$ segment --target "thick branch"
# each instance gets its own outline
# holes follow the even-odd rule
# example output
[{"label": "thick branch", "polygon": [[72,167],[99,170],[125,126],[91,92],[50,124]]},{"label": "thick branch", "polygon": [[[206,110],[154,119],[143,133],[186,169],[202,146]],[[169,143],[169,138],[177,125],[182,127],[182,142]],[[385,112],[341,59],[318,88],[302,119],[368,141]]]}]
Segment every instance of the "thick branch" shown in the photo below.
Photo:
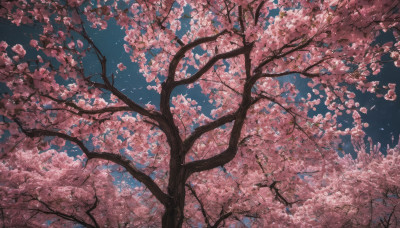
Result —
[{"label": "thick branch", "polygon": [[[161,98],[160,103],[160,108],[163,115],[166,119],[166,123],[168,124],[169,133],[165,132],[169,138],[171,148],[179,148],[182,144],[179,134],[178,128],[174,125],[173,118],[172,114],[170,110],[170,99],[171,93],[175,87],[180,85],[192,83],[199,79],[202,75],[208,71],[218,60],[223,59],[234,57],[244,53],[251,50],[252,45],[242,47],[226,53],[219,54],[210,59],[197,73],[192,76],[192,77],[175,82],[174,77],[176,67],[179,61],[184,55],[185,51],[187,51],[191,48],[202,43],[212,41],[216,38],[226,32],[222,32],[212,37],[201,38],[183,47],[175,56],[170,65],[169,71],[169,76],[166,82],[162,86]],[[171,155],[175,156],[174,154]]]},{"label": "thick branch", "polygon": [[238,6],[238,16],[239,14],[238,19],[239,20],[241,35],[242,33],[243,42],[245,45],[245,28],[243,18],[243,11],[242,6]]},{"label": "thick branch", "polygon": [[259,19],[260,13],[260,12],[262,8],[265,3],[265,1],[262,1],[258,6],[255,13],[254,21],[254,25],[257,25]]},{"label": "thick branch", "polygon": [[219,37],[224,34],[227,33],[227,30],[223,30],[223,31],[213,36],[200,38],[195,40],[192,42],[184,46],[176,53],[171,62],[169,66],[167,83],[170,80],[172,83],[174,80],[175,72],[180,60],[184,57],[185,53],[195,47],[201,44],[214,41]]},{"label": "thick branch", "polygon": [[42,95],[56,102],[61,104],[65,104],[65,105],[73,108],[77,110],[78,112],[78,114],[101,114],[109,112],[114,112],[133,111],[130,107],[126,106],[104,107],[106,108],[98,109],[94,109],[90,110],[84,109],[80,107],[76,104],[73,102],[67,100],[63,100],[52,97],[48,95]]},{"label": "thick branch", "polygon": [[244,55],[245,59],[245,68],[246,78],[250,78],[251,76],[251,63],[250,52],[246,52]]},{"label": "thick branch", "polygon": [[213,228],[217,228],[221,222],[222,222],[226,219],[230,217],[233,213],[231,212],[227,212],[229,213],[224,214],[221,216],[220,217],[215,223],[212,227]]},{"label": "thick branch", "polygon": [[291,74],[301,74],[305,76],[310,78],[322,76],[321,75],[320,73],[308,73],[308,71],[322,63],[327,60],[331,58],[332,57],[326,57],[328,58],[324,58],[310,65],[303,70],[301,71],[288,71],[280,73],[259,73],[254,76],[256,78],[252,80],[258,80],[259,78],[268,77],[270,78],[279,77]]},{"label": "thick branch", "polygon": [[[271,62],[276,59],[280,58],[306,47],[312,42],[313,38],[311,38],[304,42],[297,45],[293,45],[296,46],[292,49],[281,54],[278,54],[271,57],[267,59],[262,62],[255,68],[253,72],[257,73],[261,73],[261,71],[262,67],[263,67],[270,62]],[[285,45],[278,51],[283,51],[284,48],[294,46],[292,45]],[[299,39],[297,38],[293,40],[295,41]]]},{"label": "thick branch", "polygon": [[96,225],[94,226],[85,222],[84,220],[80,219],[73,215],[69,215],[59,211],[53,209],[50,205],[43,201],[35,197],[31,196],[33,201],[34,200],[37,201],[43,205],[47,210],[37,209],[31,209],[29,210],[35,211],[46,214],[52,214],[67,220],[71,221],[76,222],[86,227],[93,228],[97,228],[99,227],[98,224],[94,224]]},{"label": "thick branch", "polygon": [[178,81],[174,84],[175,86],[188,84],[193,83],[196,81],[214,65],[218,60],[232,58],[251,51],[253,44],[249,44],[251,45],[244,46],[225,53],[218,54],[213,57],[200,69],[195,74],[188,78]]},{"label": "thick branch", "polygon": [[212,169],[223,165],[227,163],[233,159],[236,155],[237,150],[237,146],[233,145],[235,146],[230,146],[225,150],[219,154],[207,159],[204,159],[191,162],[186,164],[185,166],[188,171],[188,176],[193,173],[195,172],[199,172]]},{"label": "thick branch", "polygon": [[255,82],[251,80],[247,80],[244,86],[244,89],[242,101],[236,113],[235,117],[235,121],[232,128],[230,135],[229,144],[226,150],[210,158],[206,159],[199,160],[188,163],[185,166],[188,172],[188,176],[195,172],[198,172],[212,169],[225,164],[231,161],[236,155],[238,149],[238,145],[241,133],[242,128],[246,117],[247,112],[253,103],[251,96],[251,89]]},{"label": "thick branch", "polygon": [[[168,142],[172,150],[172,151],[176,151],[181,146],[182,142],[179,135],[179,130],[174,123],[172,114],[170,108],[170,97],[173,90],[177,85],[174,82],[175,72],[180,60],[184,57],[185,53],[198,45],[208,42],[214,41],[220,36],[228,32],[225,30],[213,36],[208,37],[200,38],[182,47],[175,55],[171,61],[169,67],[167,80],[162,84],[162,88],[160,100],[160,110],[162,114],[158,121],[162,130],[166,134]],[[179,154],[173,153],[171,155],[174,159]]]},{"label": "thick branch", "polygon": [[200,38],[182,47],[175,55],[171,61],[169,66],[168,75],[167,79],[165,83],[163,83],[160,102],[160,109],[163,114],[170,122],[173,120],[172,115],[170,111],[170,96],[172,91],[178,84],[174,84],[175,80],[175,72],[180,60],[184,57],[185,53],[195,47],[201,44],[209,42],[214,41],[220,36],[228,32],[225,30],[213,36]]},{"label": "thick branch", "polygon": [[261,187],[266,187],[270,188],[270,189],[275,195],[276,200],[278,200],[278,201],[286,206],[291,206],[298,201],[293,202],[289,202],[280,192],[280,188],[279,190],[276,186],[276,184],[280,183],[277,181],[272,181],[274,182],[270,185],[266,184],[257,184],[258,187],[263,188]]},{"label": "thick branch", "polygon": [[81,35],[86,39],[86,40],[94,49],[101,65],[102,70],[101,74],[101,78],[102,78],[104,82],[104,86],[101,85],[103,84],[95,84],[98,86],[108,90],[114,95],[124,102],[127,105],[134,111],[140,114],[148,117],[158,122],[163,121],[156,113],[152,113],[136,103],[116,88],[112,84],[107,77],[106,58],[99,49],[94,42],[89,36],[86,31],[83,25],[81,25],[82,29]]},{"label": "thick branch", "polygon": [[[183,41],[175,34],[174,36],[174,40],[182,47],[185,45]],[[157,23],[162,30],[167,30],[167,28],[162,24],[163,22],[159,20],[158,19]]]},{"label": "thick branch", "polygon": [[221,117],[216,120],[202,126],[196,128],[192,134],[183,142],[183,147],[185,152],[187,153],[192,146],[196,140],[204,134],[217,128],[224,125],[225,124],[234,121],[236,116],[235,113],[233,114],[229,114]]},{"label": "thick branch", "polygon": [[132,161],[124,157],[119,154],[117,154],[106,152],[99,153],[93,152],[91,152],[88,156],[89,159],[95,158],[99,158],[104,160],[111,161],[123,167],[136,179],[145,185],[152,193],[163,205],[167,205],[169,202],[169,196],[162,191],[159,187],[149,176],[137,169],[134,165]]},{"label": "thick branch", "polygon": [[[246,36],[244,35],[245,33],[245,27],[243,19],[243,10],[241,6],[239,6],[238,9],[239,13],[239,17],[238,18],[242,35],[243,45],[247,46]],[[246,78],[250,78],[251,76],[251,66],[250,51],[244,53],[245,61],[245,70]]]},{"label": "thick branch", "polygon": [[150,177],[136,168],[132,161],[126,158],[119,154],[115,154],[107,152],[101,152],[101,153],[89,151],[82,141],[77,138],[63,133],[40,129],[24,129],[19,121],[15,119],[15,121],[20,127],[22,132],[29,137],[33,137],[52,136],[61,138],[67,140],[76,144],[88,158],[88,159],[99,158],[104,160],[111,161],[123,167],[136,179],[145,185],[152,193],[162,204],[167,205],[169,201],[169,198]]},{"label": "thick branch", "polygon": [[[245,120],[247,111],[258,99],[255,100],[251,98],[251,90],[253,86],[261,76],[267,76],[262,74],[257,74],[247,79],[243,91],[243,96],[242,101],[237,111],[233,116],[227,116],[223,119],[213,123],[203,128],[199,127],[185,142],[188,145],[192,145],[195,140],[203,134],[208,131],[218,127],[218,124],[223,124],[221,123],[232,121],[231,118],[235,120],[231,133],[229,141],[229,145],[227,149],[220,153],[210,158],[206,159],[199,160],[188,163],[185,165],[188,171],[188,176],[195,172],[198,172],[206,170],[212,169],[225,164],[229,162],[236,156],[241,130]],[[286,73],[276,74],[276,77],[284,75],[291,73],[301,73],[303,74],[307,72],[284,72]]]},{"label": "thick branch", "polygon": [[277,73],[272,74],[268,73],[260,74],[256,75],[257,79],[260,78],[271,78],[280,77],[292,74],[301,74],[308,77],[312,78],[313,77],[317,77],[321,75],[319,74],[315,74],[299,71],[285,71],[287,72]]}]

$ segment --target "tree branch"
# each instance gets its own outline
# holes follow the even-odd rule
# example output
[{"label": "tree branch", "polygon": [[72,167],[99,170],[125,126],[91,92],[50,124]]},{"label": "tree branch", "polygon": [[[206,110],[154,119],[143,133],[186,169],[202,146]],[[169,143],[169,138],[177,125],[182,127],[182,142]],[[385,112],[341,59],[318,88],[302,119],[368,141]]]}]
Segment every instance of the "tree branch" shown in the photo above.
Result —
[{"label": "tree branch", "polygon": [[195,191],[190,185],[191,184],[185,184],[186,188],[187,186],[189,190],[190,190],[192,194],[199,203],[200,205],[200,209],[202,213],[204,218],[207,225],[207,227],[210,227],[211,226],[209,221],[208,216],[206,212],[203,204],[199,198],[198,197]]},{"label": "tree branch", "polygon": [[217,221],[212,225],[210,224],[210,220],[208,219],[208,215],[205,210],[204,205],[200,199],[198,197],[195,191],[190,185],[191,184],[185,184],[191,192],[192,194],[199,203],[200,205],[200,210],[202,213],[206,223],[207,227],[213,228],[217,228],[221,222],[222,222],[233,214],[234,213],[230,212],[224,214],[222,209],[221,214]]},{"label": "tree branch", "polygon": [[166,117],[169,122],[173,122],[172,115],[170,111],[170,104],[169,106],[171,92],[175,87],[180,85],[175,83],[175,72],[180,60],[184,57],[185,53],[195,47],[201,44],[214,41],[219,37],[228,32],[225,30],[213,36],[200,38],[182,47],[175,55],[171,61],[169,65],[168,74],[167,80],[163,83],[162,87],[160,103],[160,109],[162,114]]},{"label": "tree branch", "polygon": [[[165,121],[167,126],[165,132],[168,138],[168,140],[173,152],[176,148],[180,148],[182,144],[178,128],[175,126],[170,108],[170,97],[173,90],[177,86],[194,82],[197,80],[206,72],[220,59],[230,58],[241,54],[248,50],[248,47],[239,48],[227,53],[219,54],[210,59],[208,63],[204,66],[195,74],[192,77],[178,81],[174,81],[174,77],[176,68],[179,62],[184,56],[185,52],[186,52],[192,48],[203,43],[210,42],[216,40],[220,36],[228,32],[225,30],[211,37],[206,37],[198,39],[186,45],[180,49],[171,62],[169,68],[169,74],[167,80],[162,85],[161,97],[160,102],[160,109],[163,116],[166,120]],[[172,154],[173,158],[176,154]]]},{"label": "tree branch", "polygon": [[291,206],[298,201],[293,202],[289,202],[280,192],[280,188],[279,190],[276,186],[276,184],[280,182],[277,181],[272,181],[274,182],[270,185],[264,184],[257,184],[257,186],[261,188],[262,187],[266,187],[270,188],[270,189],[275,195],[276,200],[278,200],[278,201],[286,206]]},{"label": "tree branch", "polygon": [[301,74],[305,76],[310,78],[317,77],[321,76],[323,74],[317,73],[308,73],[308,71],[322,63],[327,60],[333,58],[331,57],[326,57],[328,58],[324,58],[306,67],[304,70],[300,71],[289,71],[278,73],[259,73],[254,75],[257,81],[260,78],[266,77],[270,78],[279,77],[291,74]]},{"label": "tree branch", "polygon": [[107,152],[95,152],[91,151],[85,146],[83,142],[76,137],[71,136],[63,133],[47,130],[41,129],[24,129],[21,123],[16,119],[14,120],[20,128],[23,133],[29,137],[34,138],[32,137],[52,136],[61,138],[68,141],[72,142],[77,145],[88,158],[88,160],[95,158],[99,158],[105,160],[113,162],[123,167],[136,179],[140,182],[144,184],[150,191],[163,205],[167,205],[169,202],[169,196],[163,192],[155,182],[147,175],[136,168],[132,161],[126,158],[121,155]]},{"label": "tree branch", "polygon": [[[255,73],[261,73],[261,70],[263,66],[274,60],[285,56],[303,48],[307,46],[313,41],[313,37],[306,41],[299,44],[289,45],[284,45],[281,49],[280,47],[279,52],[280,54],[275,55],[261,62],[253,71]],[[281,53],[286,47],[294,47],[294,48],[290,50],[283,53]],[[290,43],[295,41],[301,38],[302,37],[298,37],[291,41]]]},{"label": "tree branch", "polygon": [[[174,40],[182,47],[186,45],[184,43],[175,33],[174,38]],[[159,20],[159,19],[157,19],[157,23],[159,27],[163,30],[164,30],[168,29],[162,24],[164,22]],[[172,9],[172,6],[171,7]]]},{"label": "tree branch", "polygon": [[221,216],[220,217],[214,224],[212,227],[213,228],[217,228],[221,222],[222,222],[226,219],[230,217],[233,213],[231,212],[227,212],[229,213],[224,214]]},{"label": "tree branch", "polygon": [[48,95],[41,95],[48,98],[58,103],[64,104],[69,107],[76,109],[78,112],[77,114],[101,114],[109,112],[131,111],[133,111],[130,107],[126,106],[104,107],[106,108],[99,109],[87,110],[80,107],[76,104],[73,102],[67,100],[63,100],[52,97]]},{"label": "tree branch", "polygon": [[260,14],[260,12],[262,8],[265,3],[265,1],[262,1],[258,6],[256,9],[254,20],[254,25],[257,25]]},{"label": "tree branch", "polygon": [[97,86],[108,90],[114,95],[124,102],[127,105],[134,111],[140,114],[148,117],[159,122],[164,120],[158,116],[156,112],[154,111],[149,111],[139,105],[124,94],[116,88],[112,84],[107,77],[106,58],[99,49],[91,38],[90,38],[82,24],[81,26],[82,30],[81,34],[86,40],[95,50],[97,56],[101,65],[102,70],[101,77],[104,82],[104,87],[103,85],[98,83],[93,85],[97,85]]},{"label": "tree branch", "polygon": [[91,214],[91,210],[92,211],[97,207],[98,203],[98,198],[95,192],[95,197],[94,195],[95,200],[94,204],[86,211],[86,213],[90,218],[95,225],[96,228],[99,228],[100,227],[97,222],[93,215]]},{"label": "tree branch", "polygon": [[190,149],[196,140],[204,134],[217,128],[224,125],[225,124],[234,121],[236,117],[236,116],[235,112],[234,114],[229,114],[221,117],[209,123],[202,126],[196,128],[192,134],[183,142],[183,147],[186,154]]},{"label": "tree branch", "polygon": [[217,40],[217,38],[229,32],[227,30],[223,30],[223,31],[213,36],[208,37],[204,37],[197,39],[190,43],[189,43],[181,48],[175,55],[171,61],[169,66],[167,82],[169,81],[173,82],[177,66],[178,66],[179,62],[184,56],[186,52],[199,45],[204,43],[211,42]]},{"label": "tree branch", "polygon": [[179,85],[183,85],[193,83],[196,81],[214,65],[218,60],[232,58],[238,56],[247,52],[250,52],[253,46],[253,43],[250,44],[225,53],[218,54],[213,57],[200,69],[193,75],[189,78],[183,79],[174,83],[174,87]]},{"label": "tree branch", "polygon": [[33,198],[31,199],[37,201],[44,206],[47,210],[37,209],[30,209],[28,210],[35,211],[46,214],[52,214],[67,220],[71,221],[76,222],[86,227],[92,228],[96,228],[100,227],[96,223],[95,226],[85,222],[84,220],[80,219],[73,215],[69,215],[59,211],[54,210],[50,205],[43,201],[35,197],[31,196],[29,197]]},{"label": "tree branch", "polygon": [[242,101],[236,113],[235,117],[235,121],[232,128],[230,135],[229,142],[227,149],[220,153],[210,158],[206,159],[199,160],[188,163],[185,165],[187,172],[187,177],[189,177],[192,173],[197,172],[208,170],[221,166],[229,162],[236,156],[237,150],[242,128],[246,117],[247,111],[254,103],[251,97],[251,90],[255,82],[251,78],[245,81],[243,96]]},{"label": "tree branch", "polygon": [[238,19],[240,27],[241,35],[243,40],[243,44],[245,44],[246,40],[245,42],[245,28],[243,18],[243,11],[242,6],[239,5],[238,8]]}]

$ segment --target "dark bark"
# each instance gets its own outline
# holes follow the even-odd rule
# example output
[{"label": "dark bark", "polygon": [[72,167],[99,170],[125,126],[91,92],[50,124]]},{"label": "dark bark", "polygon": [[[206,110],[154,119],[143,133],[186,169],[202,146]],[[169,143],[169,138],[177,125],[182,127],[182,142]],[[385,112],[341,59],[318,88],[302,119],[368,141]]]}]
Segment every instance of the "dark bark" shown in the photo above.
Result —
[{"label": "dark bark", "polygon": [[[162,218],[162,227],[167,228],[177,228],[182,226],[184,219],[184,208],[186,192],[185,191],[185,186],[187,175],[184,168],[182,163],[177,163],[172,160],[170,165],[171,169],[168,187],[168,194],[170,197],[169,203],[165,206],[165,210],[164,214]],[[183,162],[181,159],[179,162]]]}]

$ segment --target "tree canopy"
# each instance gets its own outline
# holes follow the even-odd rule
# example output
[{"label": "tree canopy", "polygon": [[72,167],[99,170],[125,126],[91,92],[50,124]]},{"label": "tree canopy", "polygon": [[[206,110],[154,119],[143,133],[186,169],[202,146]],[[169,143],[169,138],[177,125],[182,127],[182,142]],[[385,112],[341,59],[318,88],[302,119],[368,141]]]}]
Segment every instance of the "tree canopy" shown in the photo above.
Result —
[{"label": "tree canopy", "polygon": [[[400,222],[400,146],[386,149],[386,156],[380,152],[380,143],[366,142],[365,129],[370,125],[361,118],[369,112],[356,100],[360,94],[369,93],[390,101],[396,100],[396,83],[384,84],[372,77],[388,64],[400,67],[400,2],[391,0],[206,0],[139,0],[135,1],[101,0],[10,0],[0,2],[0,18],[16,26],[33,28],[29,43],[10,45],[5,41],[0,41],[0,82],[8,88],[2,91],[0,103],[1,160],[0,165],[0,223],[5,227],[61,227],[79,225],[86,227],[204,227],[254,226],[259,227],[322,227],[397,226]],[[128,94],[118,83],[124,72],[131,70],[125,60],[113,65],[95,38],[97,31],[110,29],[110,24],[115,24],[124,31],[124,55],[140,69],[129,82],[145,78],[147,89],[157,93],[157,103],[141,103],[136,94]],[[207,98],[212,110],[205,109],[196,98],[175,92],[181,88],[200,91]],[[340,149],[342,136],[350,136],[357,155],[356,160]],[[300,93],[299,88],[287,77],[298,77],[311,89],[309,94]],[[382,31],[392,34],[392,41],[382,44],[376,40]],[[340,122],[343,115],[352,119],[350,124]],[[113,42],[120,38],[109,36],[106,41]]]}]

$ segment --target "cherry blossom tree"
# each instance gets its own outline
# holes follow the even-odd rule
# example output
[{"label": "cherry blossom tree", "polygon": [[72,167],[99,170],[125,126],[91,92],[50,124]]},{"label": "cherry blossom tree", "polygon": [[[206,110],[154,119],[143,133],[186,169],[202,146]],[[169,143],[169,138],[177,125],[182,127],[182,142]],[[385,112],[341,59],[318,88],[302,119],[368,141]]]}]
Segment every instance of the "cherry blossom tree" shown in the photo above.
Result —
[{"label": "cherry blossom tree", "polygon": [[[1,96],[0,107],[1,112],[0,219],[4,227],[74,226],[97,227],[213,227],[250,225],[262,227],[344,225],[381,225],[388,227],[399,221],[398,147],[390,150],[385,158],[374,150],[368,154],[362,144],[367,124],[361,119],[368,111],[357,102],[356,94],[368,92],[388,100],[396,100],[395,84],[381,85],[369,77],[379,73],[384,64],[381,57],[389,55],[395,66],[400,67],[400,2],[391,0],[278,0],[158,1],[20,0],[11,0],[0,3],[0,17],[18,26],[31,26],[37,29],[29,44],[10,45],[3,40],[0,44],[0,80],[9,90]],[[140,74],[148,83],[147,89],[158,92],[159,104],[143,104],[117,86],[118,74],[131,70],[125,61],[111,67],[101,45],[95,42],[93,30],[107,30],[110,23],[116,23],[125,33],[124,48],[131,61],[139,66]],[[359,152],[358,160],[338,157],[338,146],[343,135],[350,135]],[[208,113],[195,98],[172,92],[184,85],[188,90],[199,88],[214,108]],[[313,90],[304,96],[293,83],[281,79],[298,76]],[[382,45],[375,42],[381,31],[393,33],[394,41]],[[98,68],[95,72],[87,72],[85,60],[95,56]],[[343,126],[337,118],[344,115],[353,119],[351,126]],[[328,112],[314,115],[318,105],[324,105]],[[77,154],[70,153],[77,148]]]}]

